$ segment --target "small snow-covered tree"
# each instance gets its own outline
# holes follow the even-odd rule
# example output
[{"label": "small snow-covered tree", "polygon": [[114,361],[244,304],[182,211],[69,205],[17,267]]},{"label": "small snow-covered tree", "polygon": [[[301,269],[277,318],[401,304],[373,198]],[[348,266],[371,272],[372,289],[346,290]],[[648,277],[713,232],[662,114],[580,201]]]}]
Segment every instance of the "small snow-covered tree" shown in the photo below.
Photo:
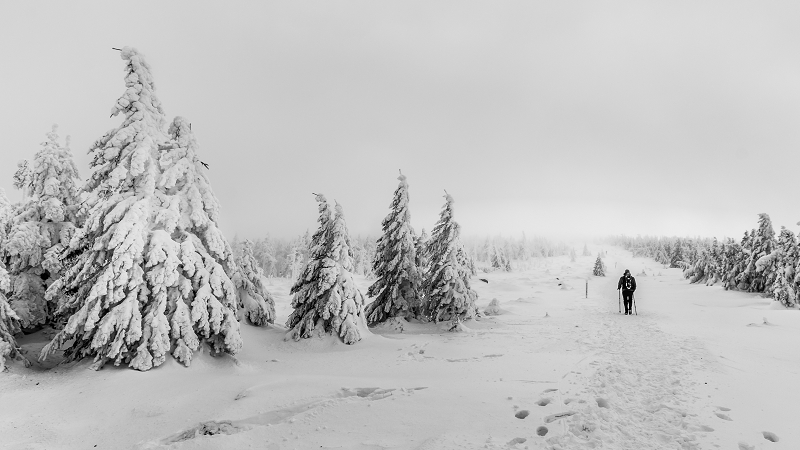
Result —
[{"label": "small snow-covered tree", "polygon": [[13,185],[23,193],[23,200],[26,200],[30,190],[32,178],[32,174],[29,161],[25,160],[20,160],[17,165],[17,170],[13,177]]},{"label": "small snow-covered tree", "polygon": [[470,276],[469,269],[464,267],[459,254],[461,245],[460,240],[460,225],[453,220],[453,197],[446,193],[446,201],[440,214],[440,218],[433,230],[427,245],[427,255],[429,259],[429,269],[424,279],[425,307],[427,314],[434,322],[447,321],[453,321],[453,330],[457,327],[459,322],[479,315],[475,302],[478,296],[476,292],[471,289],[469,281]]},{"label": "small snow-covered tree", "polygon": [[59,257],[68,244],[75,230],[75,213],[78,203],[78,172],[68,145],[61,146],[58,141],[57,126],[54,125],[42,147],[35,155],[32,169],[29,170],[24,188],[27,199],[17,208],[4,246],[12,279],[12,291],[10,305],[20,318],[22,327],[27,328],[45,324],[51,320],[53,307],[45,298],[45,291],[48,285],[61,274],[62,266]]},{"label": "small snow-covered tree", "polygon": [[598,276],[605,276],[605,270],[606,268],[599,254],[598,256],[593,269],[593,275]]},{"label": "small snow-covered tree", "polygon": [[577,255],[575,249],[573,248],[575,247],[571,248],[569,253],[570,261],[575,263]]},{"label": "small snow-covered tree", "polygon": [[372,267],[377,280],[369,287],[367,295],[376,299],[367,306],[366,313],[368,324],[373,325],[394,317],[415,317],[420,315],[422,282],[422,276],[418,270],[414,231],[410,222],[408,187],[405,176],[401,174],[398,178],[400,182],[394,194],[389,213],[382,222],[383,235],[378,239],[376,252]]},{"label": "small snow-covered tree", "polygon": [[493,244],[491,252],[492,252],[490,262],[491,260],[491,266],[495,269],[501,270],[509,272],[512,270],[511,264],[509,259],[504,249]]},{"label": "small snow-covered tree", "polygon": [[293,311],[288,318],[286,325],[289,331],[286,336],[298,340],[325,333],[337,335],[346,344],[353,344],[361,340],[364,334],[369,333],[364,315],[364,298],[352,279],[352,254],[349,243],[349,237],[341,206],[337,202],[335,215],[331,214],[330,206],[323,195],[315,193],[319,206],[319,228],[312,237],[310,245],[311,253],[310,258],[291,290]]},{"label": "small snow-covered tree", "polygon": [[197,145],[187,120],[177,116],[165,134],[165,116],[155,93],[149,66],[135,48],[125,47],[120,53],[126,64],[126,91],[112,108],[112,116],[123,114],[123,123],[100,138],[90,150],[93,172],[85,187],[84,226],[75,234],[65,255],[73,264],[48,288],[48,298],[59,298],[58,313],[67,319],[66,325],[42,351],[42,357],[64,345],[67,359],[94,357],[96,369],[108,361],[145,371],[164,363],[168,353],[187,366],[205,340],[213,354],[237,354],[242,345],[236,313],[236,289],[230,278],[235,269],[231,248],[219,228],[219,206],[197,154]]},{"label": "small snow-covered tree", "polygon": [[582,252],[582,256],[591,256],[591,254],[588,248],[587,244],[584,244],[583,250]]},{"label": "small snow-covered tree", "polygon": [[30,365],[29,361],[23,357],[14,335],[20,331],[20,319],[12,309],[9,304],[5,294],[9,291],[10,285],[10,278],[0,258],[0,372],[6,371],[5,358],[9,358],[23,361],[26,367]]},{"label": "small snow-covered tree", "polygon": [[254,256],[254,244],[248,239],[241,244],[241,255],[236,259],[238,270],[233,280],[238,292],[238,308],[241,314],[251,325],[260,326],[274,323],[275,317],[275,309],[274,300],[263,284],[263,273]]}]

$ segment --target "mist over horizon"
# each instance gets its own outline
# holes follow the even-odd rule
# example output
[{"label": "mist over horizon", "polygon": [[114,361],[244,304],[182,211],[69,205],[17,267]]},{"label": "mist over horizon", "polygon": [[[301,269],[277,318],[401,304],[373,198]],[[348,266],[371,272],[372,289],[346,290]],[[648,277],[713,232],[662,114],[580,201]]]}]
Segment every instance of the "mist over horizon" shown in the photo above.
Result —
[{"label": "mist over horizon", "polygon": [[[31,159],[53,123],[58,123],[60,136],[72,135],[71,148],[84,181],[90,174],[86,152],[94,141],[121,122],[107,112],[124,91],[123,65],[113,47],[136,46],[152,67],[159,98],[168,117],[182,115],[191,122],[214,192],[222,204],[221,226],[227,237],[294,236],[316,229],[317,210],[312,191],[342,203],[352,235],[378,235],[401,169],[409,179],[412,222],[417,231],[434,227],[446,189],[455,199],[455,216],[465,236],[509,235],[570,236],[644,235],[730,237],[736,239],[755,226],[759,212],[769,213],[775,226],[798,231],[796,206],[787,199],[794,190],[795,168],[800,166],[800,54],[797,4],[732,2],[648,4],[626,1],[597,3],[353,2],[243,3],[234,5],[144,2],[140,11],[121,4],[95,3],[90,14],[83,8],[61,3],[4,5],[0,21],[0,47],[6,64],[0,82],[12,88],[0,108],[0,133],[4,138],[0,161],[0,185],[14,202],[22,198],[11,183],[17,160]],[[141,26],[119,24],[118,17]]]}]

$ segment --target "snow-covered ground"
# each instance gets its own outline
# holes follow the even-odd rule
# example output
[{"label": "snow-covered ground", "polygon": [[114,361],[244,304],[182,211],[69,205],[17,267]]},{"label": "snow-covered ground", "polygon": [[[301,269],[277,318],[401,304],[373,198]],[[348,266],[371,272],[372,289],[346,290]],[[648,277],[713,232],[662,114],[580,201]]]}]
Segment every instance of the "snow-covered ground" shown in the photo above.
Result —
[{"label": "snow-covered ground", "polygon": [[[282,329],[242,326],[245,349],[234,359],[197,356],[188,370],[169,357],[165,365],[145,373],[109,366],[97,372],[86,369],[92,361],[57,366],[37,364],[31,371],[13,363],[10,373],[0,374],[0,448],[9,449],[228,449],[523,449],[555,448],[566,449],[800,449],[800,433],[796,421],[800,406],[800,312],[771,309],[769,301],[758,296],[687,283],[676,269],[664,269],[650,259],[634,258],[627,251],[591,245],[592,252],[607,249],[608,278],[589,277],[588,300],[584,284],[596,257],[534,259],[515,272],[482,274],[472,280],[482,309],[497,297],[503,314],[465,323],[469,330],[461,333],[442,332],[433,325],[384,326],[359,344],[347,346],[333,339],[284,342]],[[637,277],[637,316],[619,315],[616,281],[626,267]],[[276,298],[278,322],[284,322],[290,311],[289,280],[273,279],[268,286]],[[22,343],[32,354],[44,344],[42,333],[23,338]],[[370,280],[358,279],[364,293]]]}]

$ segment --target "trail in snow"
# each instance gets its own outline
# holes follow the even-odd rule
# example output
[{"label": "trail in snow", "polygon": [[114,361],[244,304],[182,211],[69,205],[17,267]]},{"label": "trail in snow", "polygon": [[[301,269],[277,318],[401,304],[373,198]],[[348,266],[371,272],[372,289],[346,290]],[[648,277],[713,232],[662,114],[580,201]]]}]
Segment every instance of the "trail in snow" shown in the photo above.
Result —
[{"label": "trail in snow", "polygon": [[653,319],[643,316],[626,316],[599,310],[588,312],[594,316],[598,331],[589,339],[580,341],[593,354],[573,370],[562,377],[559,389],[559,400],[574,413],[561,424],[565,432],[547,441],[555,448],[595,448],[599,445],[622,449],[664,448],[699,449],[699,434],[713,432],[713,427],[704,423],[693,413],[703,402],[698,393],[697,375],[708,369],[709,355],[698,340],[675,337],[661,331]]}]

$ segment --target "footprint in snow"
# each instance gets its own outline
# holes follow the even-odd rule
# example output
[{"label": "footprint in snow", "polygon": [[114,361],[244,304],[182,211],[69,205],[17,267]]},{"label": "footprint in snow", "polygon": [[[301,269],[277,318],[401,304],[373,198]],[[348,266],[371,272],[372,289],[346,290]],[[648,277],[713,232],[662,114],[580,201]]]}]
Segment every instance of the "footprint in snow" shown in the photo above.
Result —
[{"label": "footprint in snow", "polygon": [[568,411],[566,412],[558,413],[550,415],[544,418],[544,422],[546,423],[550,423],[556,420],[568,417],[573,415],[576,413],[573,411]]},{"label": "footprint in snow", "polygon": [[777,442],[779,441],[779,437],[775,434],[771,432],[767,431],[763,431],[762,434],[765,439],[771,442]]},{"label": "footprint in snow", "polygon": [[715,414],[718,418],[729,421],[733,421],[732,420],[728,415],[720,413],[716,413],[715,411]]}]

